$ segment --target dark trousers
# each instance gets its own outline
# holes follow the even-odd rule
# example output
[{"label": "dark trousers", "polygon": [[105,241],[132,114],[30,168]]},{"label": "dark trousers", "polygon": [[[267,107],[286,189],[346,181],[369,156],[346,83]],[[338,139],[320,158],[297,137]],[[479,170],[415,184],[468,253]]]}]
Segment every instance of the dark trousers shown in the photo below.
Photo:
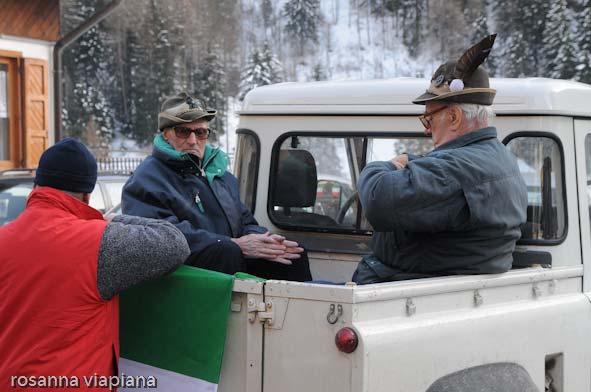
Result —
[{"label": "dark trousers", "polygon": [[303,282],[312,280],[307,252],[305,250],[299,259],[292,260],[292,265],[287,265],[263,259],[248,259],[244,258],[240,249],[234,242],[219,242],[205,249],[197,255],[192,254],[186,262],[186,264],[197,267],[233,275],[237,272],[245,272],[266,279],[297,281]]}]

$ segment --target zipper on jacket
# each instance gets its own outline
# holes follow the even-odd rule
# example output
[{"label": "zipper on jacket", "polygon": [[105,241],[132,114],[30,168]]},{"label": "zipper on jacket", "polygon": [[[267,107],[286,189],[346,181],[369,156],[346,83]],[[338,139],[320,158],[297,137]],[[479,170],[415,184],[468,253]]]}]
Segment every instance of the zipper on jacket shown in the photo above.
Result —
[{"label": "zipper on jacket", "polygon": [[199,210],[203,213],[205,212],[204,209],[203,204],[201,200],[199,195],[199,191],[197,191],[197,193],[195,197],[195,201],[197,205]]},{"label": "zipper on jacket", "polygon": [[206,162],[204,162],[201,166],[201,168],[203,174],[206,167],[212,160],[217,154],[219,152],[219,148],[213,151],[212,154]]},{"label": "zipper on jacket", "polygon": [[[205,177],[205,169],[204,169],[209,162],[216,156],[220,149],[216,149],[205,163],[200,164],[202,165],[198,165],[191,159],[189,159],[194,166],[198,169],[202,177]],[[201,213],[205,213],[203,204],[199,195],[199,191],[197,191],[197,193],[195,197],[195,204],[196,202],[198,208]],[[213,191],[213,189],[212,188],[212,193],[217,197]],[[209,182],[207,185],[209,186]],[[227,221],[227,216],[226,219]],[[231,230],[231,225],[230,228]]]},{"label": "zipper on jacket", "polygon": [[232,232],[232,236],[234,235],[230,221],[226,212],[226,211],[222,205],[219,200],[219,197],[214,190],[207,179],[203,176],[202,176],[204,184],[207,186],[213,195],[215,200],[220,208],[226,220],[226,222],[230,231],[231,234]]},{"label": "zipper on jacket", "polygon": [[213,150],[212,154],[208,159],[206,162],[200,161],[203,163],[200,165],[198,165],[191,159],[188,160],[200,171],[201,176],[205,176],[205,169],[208,164],[213,160],[220,150],[218,149]]},{"label": "zipper on jacket", "polygon": [[[229,231],[233,234],[232,226],[224,209],[219,200],[218,196],[213,189],[206,177],[205,182],[206,186],[210,189],[215,199],[222,211],[228,225]],[[200,171],[202,177],[205,177],[205,172],[204,169],[209,162],[215,157],[220,150],[216,149],[205,163],[203,163],[200,168],[194,161],[190,159],[191,163]],[[203,204],[199,196],[199,192],[198,191],[195,200],[196,204],[201,212],[204,213],[204,209]]]}]

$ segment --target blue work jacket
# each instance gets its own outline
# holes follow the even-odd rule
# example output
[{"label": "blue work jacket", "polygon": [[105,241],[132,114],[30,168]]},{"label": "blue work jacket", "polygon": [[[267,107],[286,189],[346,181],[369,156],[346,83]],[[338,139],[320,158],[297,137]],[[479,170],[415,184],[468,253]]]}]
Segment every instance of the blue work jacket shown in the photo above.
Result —
[{"label": "blue work jacket", "polygon": [[227,159],[222,151],[206,145],[203,162],[199,161],[197,157],[177,152],[158,135],[155,140],[153,153],[143,161],[126,183],[123,189],[122,200],[122,212],[126,214],[166,220],[175,225],[186,237],[192,256],[198,254],[206,248],[218,242],[226,242],[250,233],[263,233],[267,231],[264,227],[259,226],[249,209],[244,206],[240,199],[237,179],[230,173],[226,171]]},{"label": "blue work jacket", "polygon": [[371,162],[363,169],[358,182],[359,197],[365,214],[374,229],[372,244],[373,254],[365,257],[360,264],[354,278],[359,283],[364,283],[456,274],[477,274],[505,272],[511,268],[515,243],[521,237],[520,225],[526,222],[527,204],[527,191],[515,158],[497,138],[495,127],[487,127],[469,133],[440,146],[424,156],[412,158],[404,169],[399,170],[390,162]]}]

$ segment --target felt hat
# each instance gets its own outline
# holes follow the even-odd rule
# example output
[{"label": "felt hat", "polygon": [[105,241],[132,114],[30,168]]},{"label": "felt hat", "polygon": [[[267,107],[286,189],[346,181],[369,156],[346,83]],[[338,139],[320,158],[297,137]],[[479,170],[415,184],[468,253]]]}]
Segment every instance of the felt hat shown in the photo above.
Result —
[{"label": "felt hat", "polygon": [[492,105],[497,90],[490,88],[488,73],[481,65],[488,56],[496,38],[496,34],[487,37],[469,49],[456,61],[449,61],[439,66],[432,77],[430,85],[426,92],[415,99],[412,103],[419,104],[425,104],[430,101],[438,101],[456,103],[467,103],[483,105]]},{"label": "felt hat", "polygon": [[95,186],[97,179],[97,163],[95,158],[85,145],[72,138],[65,138],[44,151],[41,156],[34,180],[35,184],[39,186],[46,186],[62,190],[79,193],[91,193]]},{"label": "felt hat", "polygon": [[201,101],[190,96],[186,92],[182,92],[174,96],[167,98],[163,103],[161,107],[161,111],[158,116],[158,128],[161,130],[180,124],[190,123],[198,120],[211,121],[215,116],[218,111],[206,107]]}]

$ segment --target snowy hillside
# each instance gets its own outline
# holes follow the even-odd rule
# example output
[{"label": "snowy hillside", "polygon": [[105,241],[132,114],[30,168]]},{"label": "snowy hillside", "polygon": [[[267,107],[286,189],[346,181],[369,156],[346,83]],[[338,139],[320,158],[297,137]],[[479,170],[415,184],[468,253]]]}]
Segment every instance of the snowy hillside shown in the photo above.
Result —
[{"label": "snowy hillside", "polygon": [[[493,52],[485,65],[494,76],[545,76],[591,82],[591,0],[196,0],[127,0],[109,18],[85,34],[73,45],[65,50],[63,55],[64,133],[80,137],[101,155],[139,154],[148,150],[157,127],[157,114],[163,98],[183,90],[202,99],[220,113],[212,126],[218,131],[218,141],[232,151],[236,119],[234,114],[246,92],[256,86],[285,81],[368,79],[408,76],[429,77],[442,61],[455,58],[468,46],[493,31],[499,33]],[[70,31],[107,2],[103,0],[63,0],[61,4],[63,33]]]}]

